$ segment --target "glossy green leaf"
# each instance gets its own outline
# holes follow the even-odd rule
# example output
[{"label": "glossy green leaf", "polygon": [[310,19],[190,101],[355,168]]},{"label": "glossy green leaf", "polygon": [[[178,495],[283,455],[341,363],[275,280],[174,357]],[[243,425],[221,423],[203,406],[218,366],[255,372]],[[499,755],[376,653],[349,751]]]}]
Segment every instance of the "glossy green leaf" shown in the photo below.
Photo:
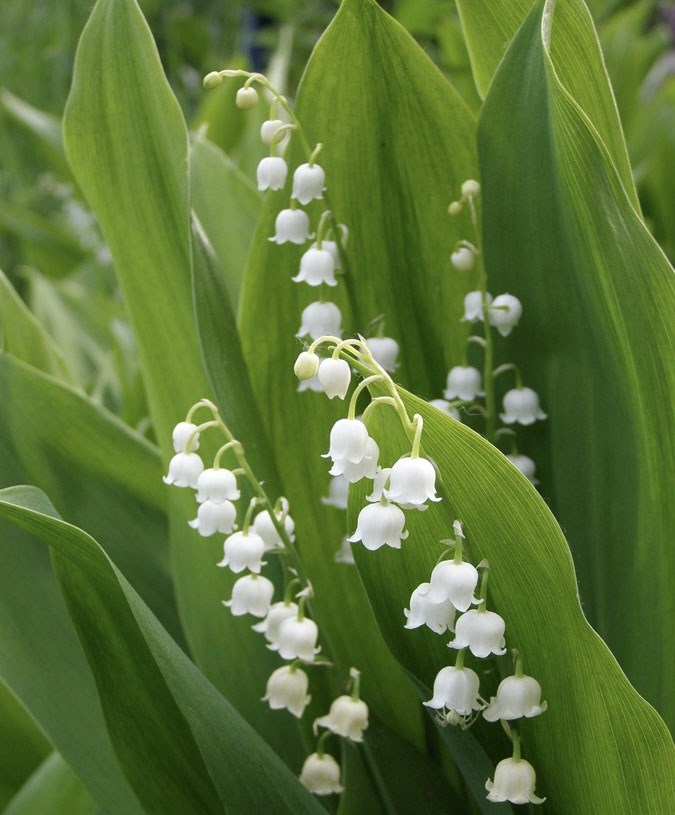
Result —
[{"label": "glossy green leaf", "polygon": [[73,379],[63,355],[40,323],[27,307],[4,274],[0,270],[0,341],[2,349],[40,370],[66,382],[73,384]]},{"label": "glossy green leaf", "polygon": [[[449,360],[461,352],[462,338],[447,331],[447,313],[459,308],[464,293],[447,272],[447,256],[460,234],[447,216],[447,204],[465,178],[475,172],[474,120],[465,105],[411,38],[373,2],[346,0],[315,50],[303,77],[296,109],[311,141],[325,144],[319,160],[327,176],[326,204],[350,230],[348,245],[349,265],[339,286],[329,294],[342,308],[345,333],[365,332],[371,320],[384,313],[386,333],[401,341],[401,375],[427,396],[439,395]],[[283,192],[268,193],[245,281],[241,312],[242,339],[254,387],[297,524],[298,545],[316,591],[321,626],[333,655],[345,669],[354,664],[362,670],[366,697],[382,719],[413,743],[421,743],[422,720],[414,691],[391,660],[375,626],[368,599],[351,567],[333,562],[347,529],[343,512],[320,505],[329,488],[328,465],[319,456],[326,452],[330,425],[344,410],[314,393],[298,394],[291,367],[301,346],[294,338],[304,306],[318,298],[317,291],[290,282],[298,270],[302,248],[287,244],[279,246],[269,242],[278,210],[288,205],[289,184]],[[294,141],[288,157],[291,170],[305,159]],[[310,209],[315,229],[319,210],[315,203]],[[431,312],[425,307],[430,297],[440,306]]]},{"label": "glossy green leaf", "polygon": [[507,289],[522,298],[525,315],[509,340],[505,358],[521,363],[525,380],[541,394],[550,421],[522,437],[524,451],[541,464],[542,489],[567,535],[573,550],[585,612],[608,643],[638,690],[673,724],[673,685],[675,681],[675,616],[672,501],[669,493],[675,467],[670,437],[674,401],[672,316],[675,304],[672,269],[639,218],[602,141],[564,83],[552,56],[558,36],[558,16],[565,4],[535,8],[496,75],[482,113],[479,134],[484,195],[485,256],[492,290]]},{"label": "glossy green leaf", "polygon": [[[462,519],[466,536],[466,557],[476,564],[485,558],[490,564],[490,607],[505,617],[507,644],[522,653],[526,672],[539,680],[549,708],[542,716],[521,723],[524,756],[536,766],[538,793],[548,797],[542,812],[569,813],[575,812],[669,813],[675,804],[675,752],[667,728],[655,712],[631,687],[611,653],[586,621],[579,604],[572,561],[564,537],[543,499],[498,451],[477,434],[406,392],[401,392],[410,415],[420,413],[424,419],[423,454],[435,460],[439,473],[437,485],[442,501],[423,512],[406,513],[409,536],[400,551],[384,548],[372,553],[359,546],[354,554],[388,645],[407,669],[429,688],[439,668],[454,662],[454,653],[445,647],[448,637],[440,637],[425,628],[407,632],[401,622],[412,590],[428,578],[443,548],[439,541],[452,536],[453,519]],[[369,429],[378,442],[384,467],[411,449],[396,414],[385,406],[368,419]],[[498,725],[479,724],[474,731],[495,762],[510,753],[510,745]],[[499,677],[494,663],[470,660],[481,676],[483,697],[497,684]],[[360,485],[349,494],[352,524],[368,490]],[[508,656],[499,662],[499,672],[510,673]]]},{"label": "glossy green leaf", "polygon": [[96,542],[84,532],[60,519],[44,494],[30,487],[16,487],[0,492],[0,514],[43,539],[53,548],[57,577],[96,681],[111,738],[126,775],[148,813],[242,813],[273,810],[283,813],[319,813],[323,811],[290,770],[214,688],[169,637],[151,612]]},{"label": "glossy green leaf", "polygon": [[[211,393],[202,360],[192,306],[187,134],[182,114],[165,78],[151,34],[134,0],[99,0],[83,34],[76,61],[74,81],[64,120],[66,151],[79,184],[96,213],[111,250],[136,339],[150,405],[151,417],[166,463],[172,455],[171,430],[192,404]],[[242,619],[233,619],[221,605],[229,595],[230,580],[215,568],[223,542],[204,541],[186,524],[195,512],[193,497],[167,487],[171,526],[172,565],[180,611],[191,649],[205,673],[290,762],[300,753],[295,723],[271,718],[260,701],[268,673],[262,645]],[[243,429],[233,428],[247,442]],[[207,440],[202,452],[212,452]],[[234,382],[231,393],[237,398]]]},{"label": "glossy green leaf", "polygon": [[102,811],[58,753],[54,752],[46,758],[26,782],[4,811],[2,815],[101,815]]}]

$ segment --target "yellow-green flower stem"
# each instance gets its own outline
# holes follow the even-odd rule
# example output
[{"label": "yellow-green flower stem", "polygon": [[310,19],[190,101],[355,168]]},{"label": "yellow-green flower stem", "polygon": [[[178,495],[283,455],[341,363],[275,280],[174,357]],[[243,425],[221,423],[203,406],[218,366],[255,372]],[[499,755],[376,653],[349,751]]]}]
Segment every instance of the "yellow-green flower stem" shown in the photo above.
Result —
[{"label": "yellow-green flower stem", "polygon": [[317,143],[314,149],[309,156],[308,163],[311,168],[314,164],[323,146],[321,143]]},{"label": "yellow-green flower stem", "polygon": [[307,600],[307,596],[302,596],[299,600],[298,605],[297,620],[300,622],[304,620],[304,611]]},{"label": "yellow-green flower stem", "polygon": [[[348,409],[348,414],[347,418],[351,420],[355,419],[358,399],[361,393],[373,383],[382,379],[381,375],[375,374],[362,380],[356,387],[351,397]],[[335,354],[334,352],[333,358],[335,358]]]},{"label": "yellow-green flower stem", "polygon": [[468,205],[475,236],[476,262],[479,274],[479,285],[482,295],[484,334],[484,352],[483,379],[485,391],[485,403],[486,407],[485,424],[485,435],[489,442],[494,443],[497,419],[495,391],[492,372],[494,356],[493,338],[488,317],[487,284],[487,276],[485,268],[481,235],[478,219],[473,197],[469,196],[466,200]]},{"label": "yellow-green flower stem", "polygon": [[455,668],[460,669],[464,669],[464,658],[466,649],[463,648],[458,650],[455,662]]},{"label": "yellow-green flower stem", "polygon": [[315,751],[319,757],[323,757],[325,750],[324,746],[326,742],[333,734],[331,730],[326,730],[321,736],[318,741]]},{"label": "yellow-green flower stem", "polygon": [[512,757],[514,761],[521,761],[521,739],[520,735],[517,730],[513,727],[511,727],[511,733],[510,733],[513,746],[513,752]]},{"label": "yellow-green flower stem", "polygon": [[322,243],[326,229],[327,223],[331,229],[332,227],[331,221],[332,219],[332,212],[329,210],[325,210],[321,216],[317,227],[316,238],[316,244],[318,249],[322,249]]},{"label": "yellow-green flower stem", "polygon": [[419,454],[421,438],[423,427],[423,420],[420,414],[415,414],[413,417],[412,423],[414,427],[414,433],[412,445],[411,456],[414,459],[419,458]]},{"label": "yellow-green flower stem", "polygon": [[[189,435],[185,445],[184,453],[188,453],[192,452],[192,445],[195,438],[199,433],[217,425],[217,423],[212,421],[210,422],[206,422],[196,427]],[[189,418],[186,419],[187,422],[191,422],[191,417],[188,413]]]},{"label": "yellow-green flower stem", "polygon": [[248,535],[251,522],[253,517],[253,513],[256,507],[263,503],[263,500],[258,497],[253,497],[250,501],[244,518],[243,527],[242,531],[243,535]]},{"label": "yellow-green flower stem", "polygon": [[352,700],[356,701],[360,699],[360,692],[361,676],[359,671],[355,671],[352,676],[353,678],[351,696]]},{"label": "yellow-green flower stem", "polygon": [[362,416],[362,420],[365,422],[369,414],[377,407],[385,404],[395,408],[396,406],[395,400],[391,397],[374,397],[364,410]]},{"label": "yellow-green flower stem", "polygon": [[512,649],[512,658],[515,663],[514,676],[520,679],[524,674],[522,657],[517,649]]},{"label": "yellow-green flower stem", "polygon": [[293,600],[294,595],[296,588],[302,585],[302,580],[296,577],[289,581],[285,589],[283,601],[285,603],[283,604],[288,606]]},{"label": "yellow-green flower stem", "polygon": [[489,564],[488,566],[486,561],[483,567],[479,597],[480,602],[477,610],[482,612],[486,610],[487,592],[489,577]]},{"label": "yellow-green flower stem", "polygon": [[518,366],[513,363],[505,363],[494,369],[492,373],[493,379],[505,372],[513,371],[515,377],[516,387],[520,389],[523,385],[522,376],[518,367]]},{"label": "yellow-green flower stem", "polygon": [[[219,448],[214,458],[213,469],[219,469],[221,460],[223,455],[226,451],[235,447],[240,448],[240,452],[243,452],[243,448],[241,448],[241,444],[236,440],[229,441]],[[243,470],[239,468],[242,474],[243,474]]]}]

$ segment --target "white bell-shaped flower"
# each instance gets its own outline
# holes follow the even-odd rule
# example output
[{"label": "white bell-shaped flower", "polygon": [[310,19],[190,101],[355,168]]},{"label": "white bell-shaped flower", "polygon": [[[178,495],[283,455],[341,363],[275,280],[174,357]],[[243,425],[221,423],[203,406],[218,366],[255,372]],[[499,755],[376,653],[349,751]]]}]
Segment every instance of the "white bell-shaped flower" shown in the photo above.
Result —
[{"label": "white bell-shaped flower", "polygon": [[300,782],[311,792],[316,795],[322,795],[339,794],[344,792],[344,788],[340,783],[340,767],[336,760],[328,752],[321,755],[312,752],[306,759],[299,777]]},{"label": "white bell-shaped flower", "polygon": [[348,505],[349,481],[343,476],[332,476],[329,486],[329,493],[327,497],[322,497],[321,502],[323,505],[332,506],[338,509],[346,510]]},{"label": "white bell-shaped flower", "polygon": [[279,135],[279,129],[283,127],[285,123],[281,120],[277,119],[267,120],[262,123],[260,130],[260,137],[262,142],[267,145],[270,146],[279,142],[283,137],[283,133]]},{"label": "white bell-shaped flower", "polygon": [[225,468],[208,468],[201,473],[197,481],[197,493],[196,498],[199,503],[207,501],[217,502],[230,501],[237,501],[240,497],[240,492],[238,488],[235,475],[229,470]]},{"label": "white bell-shaped flower", "polygon": [[[271,516],[269,510],[263,510],[255,516],[252,526],[253,531],[263,539],[265,546],[265,551],[284,549],[284,543],[276,529]],[[286,514],[282,522],[281,520],[283,513],[278,513],[277,518],[281,524],[291,542],[295,541],[294,531],[295,527],[295,523],[290,515]]]},{"label": "white bell-shaped flower", "polygon": [[333,258],[334,266],[334,270],[338,270],[341,269],[341,263],[338,246],[336,241],[330,240],[322,239],[320,248],[318,242],[313,242],[310,248],[315,249],[321,249],[329,252]]},{"label": "white bell-shaped flower", "polygon": [[404,531],[405,515],[401,509],[393,504],[387,503],[370,503],[359,512],[356,531],[347,539],[352,542],[361,541],[368,550],[374,551],[384,545],[397,549],[401,549],[401,541],[408,537],[408,530]]},{"label": "white bell-shaped flower", "polygon": [[482,659],[492,654],[501,655],[506,652],[504,635],[505,629],[505,622],[499,614],[481,608],[468,610],[456,620],[455,639],[447,645],[456,649],[460,649],[468,647],[473,655]]},{"label": "white bell-shaped flower", "polygon": [[385,492],[385,488],[391,472],[391,468],[383,468],[378,466],[373,481],[373,488],[370,495],[366,496],[366,500],[370,502],[379,502],[383,497]]},{"label": "white bell-shaped flower", "polygon": [[197,530],[201,537],[211,536],[216,533],[229,534],[236,528],[236,508],[232,502],[228,500],[217,502],[206,500],[199,506],[196,518],[188,522],[190,527]]},{"label": "white bell-shaped flower", "polygon": [[169,464],[169,470],[167,475],[163,477],[164,483],[180,487],[190,487],[196,490],[198,479],[204,468],[203,461],[197,453],[192,452],[190,453],[178,453],[173,456]]},{"label": "white bell-shaped flower", "polygon": [[535,476],[536,472],[536,466],[534,461],[528,456],[520,454],[510,454],[505,457],[533,484],[538,484],[539,482]]},{"label": "white bell-shaped flower", "polygon": [[483,709],[484,704],[479,695],[479,677],[471,668],[448,666],[440,670],[435,679],[432,699],[423,705],[439,710],[443,708],[454,711],[461,717],[469,717],[476,711]]},{"label": "white bell-shaped flower", "polygon": [[547,709],[547,702],[541,700],[541,686],[535,678],[525,675],[505,677],[498,687],[496,697],[492,697],[488,706],[483,712],[484,718],[488,721],[493,722],[499,720],[514,720],[522,717],[531,718],[541,714]]},{"label": "white bell-shaped flower", "polygon": [[390,487],[385,492],[389,501],[399,504],[405,508],[421,509],[426,508],[426,501],[438,502],[442,499],[436,495],[435,486],[436,471],[431,461],[425,458],[416,458],[406,457],[400,459],[393,465],[389,478]]},{"label": "white bell-shaped flower", "polygon": [[253,630],[264,635],[268,643],[275,643],[278,641],[279,629],[284,620],[297,617],[298,607],[297,603],[281,601],[272,605],[269,610],[264,620],[252,626]]},{"label": "white bell-shaped flower", "polygon": [[349,739],[354,742],[363,742],[363,732],[367,729],[369,712],[367,704],[360,699],[355,699],[348,695],[342,695],[334,700],[327,715],[317,718],[314,723],[314,728],[323,727],[338,735]]},{"label": "white bell-shaped flower", "polygon": [[410,600],[410,609],[404,609],[404,613],[407,619],[405,629],[414,629],[424,625],[437,634],[443,634],[447,629],[454,630],[455,609],[449,599],[436,603],[429,602],[427,594],[431,584],[426,582],[419,585],[412,593]]},{"label": "white bell-shaped flower", "polygon": [[324,336],[334,336],[340,338],[342,334],[342,316],[339,307],[331,302],[321,302],[317,301],[310,304],[302,311],[301,324],[296,336],[301,337],[308,335],[314,340]]},{"label": "white bell-shaped flower", "polygon": [[439,410],[446,415],[456,420],[462,420],[458,410],[450,406],[450,402],[445,399],[435,399],[429,401],[429,404]]},{"label": "white bell-shaped flower", "polygon": [[449,400],[458,398],[464,401],[472,401],[478,396],[483,396],[484,392],[481,388],[481,374],[479,370],[471,366],[455,366],[448,372],[446,383],[446,388],[444,392],[444,397]]},{"label": "white bell-shaped flower", "polygon": [[537,804],[543,803],[546,799],[540,798],[535,794],[534,789],[536,782],[536,773],[531,764],[523,759],[508,758],[499,762],[495,768],[494,781],[490,780],[486,782],[485,787],[488,792],[487,799],[493,802],[510,802],[516,804],[524,804],[528,803]]},{"label": "white bell-shaped flower", "polygon": [[521,316],[523,311],[521,302],[515,296],[508,294],[500,294],[492,302],[488,313],[490,325],[496,328],[501,335],[505,337],[509,335],[518,322]]},{"label": "white bell-shaped flower", "polygon": [[186,451],[186,446],[190,437],[197,427],[194,423],[186,422],[179,422],[174,428],[172,434],[172,440],[175,453],[188,452],[195,452],[199,447],[199,433],[195,433],[190,446],[190,451]]},{"label": "white bell-shaped flower", "polygon": [[451,262],[455,269],[462,272],[469,272],[475,267],[475,255],[473,251],[467,247],[461,246],[456,249],[451,255]]},{"label": "white bell-shaped flower", "polygon": [[259,535],[252,531],[247,533],[240,531],[232,534],[224,540],[224,557],[217,565],[221,567],[229,567],[232,572],[238,573],[246,569],[252,572],[259,573],[262,567],[262,559],[265,549],[265,543]]},{"label": "white bell-shaped flower", "polygon": [[[483,292],[477,290],[468,293],[464,299],[464,313],[461,321],[471,322],[484,321]],[[487,292],[486,299],[488,305],[492,304],[492,296]]]},{"label": "white bell-shaped flower", "polygon": [[345,360],[339,359],[327,358],[321,361],[318,373],[319,380],[323,387],[328,398],[332,399],[336,396],[341,399],[344,399],[348,390],[351,380],[351,370],[349,365]]},{"label": "white bell-shaped flower", "polygon": [[388,337],[373,337],[367,339],[366,344],[374,359],[388,372],[393,372],[397,369],[398,365],[397,361],[400,348],[398,342],[392,338]]},{"label": "white bell-shaped flower", "polygon": [[302,381],[310,379],[316,376],[321,361],[319,356],[313,352],[303,351],[298,356],[294,365],[294,372],[297,378]]},{"label": "white bell-shaped flower", "polygon": [[330,444],[328,453],[321,456],[325,458],[330,457],[334,463],[345,459],[356,464],[365,457],[369,437],[367,429],[364,423],[357,419],[339,419],[332,427],[330,435]]},{"label": "white bell-shaped flower", "polygon": [[268,189],[275,190],[282,189],[285,183],[288,169],[284,159],[277,156],[269,156],[262,159],[259,163],[257,169],[257,173],[258,191],[264,191]]},{"label": "white bell-shaped flower", "polygon": [[443,560],[435,566],[432,572],[428,591],[426,597],[429,602],[434,603],[449,601],[458,611],[465,612],[471,604],[480,602],[474,595],[479,576],[475,567],[468,562],[456,563],[452,560]]},{"label": "white bell-shaped flower", "polygon": [[334,273],[334,262],[332,254],[324,249],[310,248],[302,255],[300,263],[300,269],[299,274],[292,278],[292,282],[304,282],[310,286],[314,287],[324,284],[333,287],[337,285],[337,281]]},{"label": "white bell-shaped flower", "polygon": [[309,217],[303,210],[297,209],[284,209],[278,213],[275,223],[275,235],[268,240],[281,244],[288,242],[300,245],[306,242],[311,237]]},{"label": "white bell-shaped flower", "polygon": [[325,186],[325,173],[321,166],[315,163],[311,165],[306,163],[300,165],[295,171],[293,177],[293,184],[292,199],[297,199],[301,204],[306,205],[311,201],[317,199],[322,199]]},{"label": "white bell-shaped flower", "polygon": [[501,420],[507,424],[518,423],[524,425],[532,425],[535,421],[547,419],[547,415],[541,410],[537,393],[528,387],[510,389],[503,397],[503,411],[500,415]]},{"label": "white bell-shaped flower", "polygon": [[317,375],[302,381],[298,385],[297,392],[299,393],[307,391],[324,394],[324,390],[319,380],[318,375]]},{"label": "white bell-shaped flower", "polygon": [[277,650],[282,658],[286,660],[301,659],[307,662],[312,662],[320,649],[316,645],[318,637],[318,627],[314,621],[306,617],[299,620],[297,616],[285,619],[280,623],[277,640],[268,646],[273,650]]},{"label": "white bell-shaped flower", "polygon": [[266,687],[266,693],[262,700],[267,702],[272,710],[286,709],[296,717],[301,718],[307,705],[311,700],[311,696],[307,694],[309,681],[306,673],[301,669],[295,666],[284,665],[273,672],[268,679]]},{"label": "white bell-shaped flower", "polygon": [[334,562],[345,565],[355,565],[355,561],[351,542],[345,537],[342,541],[339,549],[334,556]]},{"label": "white bell-shaped flower", "polygon": [[274,591],[274,584],[265,577],[255,574],[250,574],[238,579],[234,584],[232,590],[232,598],[228,601],[224,601],[224,605],[230,608],[231,613],[235,616],[242,616],[247,613],[257,617],[262,618],[268,614]]},{"label": "white bell-shaped flower", "polygon": [[341,475],[350,483],[355,483],[364,478],[374,478],[377,471],[379,454],[379,448],[377,444],[370,436],[367,441],[363,458],[359,461],[355,462],[347,458],[335,460],[329,472],[333,476]]}]

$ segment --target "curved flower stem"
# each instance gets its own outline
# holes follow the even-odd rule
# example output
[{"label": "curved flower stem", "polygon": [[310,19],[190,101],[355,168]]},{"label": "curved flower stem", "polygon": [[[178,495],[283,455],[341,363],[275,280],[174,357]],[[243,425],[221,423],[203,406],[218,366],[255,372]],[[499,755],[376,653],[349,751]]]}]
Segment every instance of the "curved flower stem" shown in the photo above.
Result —
[{"label": "curved flower stem", "polygon": [[211,422],[206,422],[199,425],[190,433],[186,442],[184,452],[188,453],[192,451],[192,445],[195,438],[199,433],[211,427],[217,426],[217,422],[213,421],[209,421]]},{"label": "curved flower stem", "polygon": [[362,416],[362,420],[365,422],[368,415],[377,407],[381,405],[389,405],[396,408],[395,401],[392,397],[375,397],[364,410]]},{"label": "curved flower stem", "polygon": [[412,421],[414,428],[414,435],[412,445],[411,458],[418,458],[422,432],[423,428],[423,420],[420,414],[415,414]]},{"label": "curved flower stem", "polygon": [[348,419],[354,419],[356,414],[356,407],[358,399],[363,390],[369,387],[373,382],[381,380],[382,378],[380,374],[374,374],[373,376],[367,377],[360,382],[355,389],[351,397],[348,410]]}]

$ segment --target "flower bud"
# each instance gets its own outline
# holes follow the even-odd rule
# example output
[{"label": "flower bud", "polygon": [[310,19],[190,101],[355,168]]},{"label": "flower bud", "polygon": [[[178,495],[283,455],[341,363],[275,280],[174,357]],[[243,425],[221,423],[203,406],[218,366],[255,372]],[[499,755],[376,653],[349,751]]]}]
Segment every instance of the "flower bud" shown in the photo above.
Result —
[{"label": "flower bud", "polygon": [[294,365],[294,372],[297,378],[302,381],[310,379],[316,375],[319,369],[320,359],[318,355],[312,352],[303,351],[298,356]]},{"label": "flower bud", "polygon": [[509,335],[518,322],[521,316],[523,311],[521,302],[515,296],[508,294],[500,294],[492,302],[488,311],[489,324],[497,328],[500,334],[505,337]]},{"label": "flower bud", "polygon": [[449,204],[448,209],[448,213],[452,218],[460,214],[462,210],[462,203],[458,201],[454,201]]},{"label": "flower bud", "polygon": [[468,179],[462,183],[461,188],[461,192],[463,197],[467,198],[476,197],[480,195],[481,189],[480,185],[477,181],[472,179]]},{"label": "flower bud", "polygon": [[466,247],[462,246],[451,254],[451,263],[459,272],[469,272],[475,267],[475,255],[473,251]]},{"label": "flower bud", "polygon": [[[196,424],[188,422],[179,422],[174,428],[172,432],[172,440],[174,449],[176,453],[189,452],[195,452],[199,447],[199,433],[193,433],[197,428]],[[192,436],[191,448],[188,452],[186,449],[190,436]]]},{"label": "flower bud", "polygon": [[[468,293],[464,299],[464,314],[461,321],[471,322],[484,321],[483,293],[478,290]],[[486,292],[486,301],[489,306],[492,302],[492,296]]]},{"label": "flower bud", "polygon": [[203,80],[203,87],[209,89],[214,88],[218,86],[222,83],[223,79],[222,75],[216,71],[212,71],[205,76]]},{"label": "flower bud", "polygon": [[285,123],[281,120],[276,119],[274,120],[267,120],[262,123],[260,130],[260,138],[263,143],[270,146],[277,143],[283,139],[284,133],[279,133],[279,129],[284,126]]},{"label": "flower bud", "polygon": [[235,100],[237,107],[243,110],[253,109],[258,104],[258,94],[254,87],[242,87],[237,92]]}]

